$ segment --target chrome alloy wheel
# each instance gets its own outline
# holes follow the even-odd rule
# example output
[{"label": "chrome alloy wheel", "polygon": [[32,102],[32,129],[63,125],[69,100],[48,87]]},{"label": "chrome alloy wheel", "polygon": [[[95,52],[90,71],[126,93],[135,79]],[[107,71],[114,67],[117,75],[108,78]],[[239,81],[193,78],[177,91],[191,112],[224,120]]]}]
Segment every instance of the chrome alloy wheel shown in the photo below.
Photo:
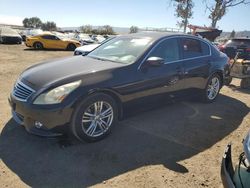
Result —
[{"label": "chrome alloy wheel", "polygon": [[102,101],[97,101],[89,106],[84,112],[83,116],[82,117],[82,129],[84,132],[86,134],[91,137],[97,137],[103,135],[110,127],[113,121],[114,116],[114,112],[112,107],[109,103]]},{"label": "chrome alloy wheel", "polygon": [[215,99],[218,94],[218,93],[220,89],[220,81],[218,77],[213,77],[215,78],[212,78],[208,86],[207,91],[207,96],[209,100],[211,100]]}]

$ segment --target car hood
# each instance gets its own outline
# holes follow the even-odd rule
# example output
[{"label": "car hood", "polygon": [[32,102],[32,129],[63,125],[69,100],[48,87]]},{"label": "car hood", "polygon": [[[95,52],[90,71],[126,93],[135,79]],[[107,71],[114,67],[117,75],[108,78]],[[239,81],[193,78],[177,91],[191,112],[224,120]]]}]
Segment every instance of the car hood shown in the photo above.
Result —
[{"label": "car hood", "polygon": [[108,61],[97,60],[89,57],[77,56],[65,58],[39,64],[33,66],[25,70],[21,75],[21,79],[35,89],[40,89],[38,88],[46,87],[54,83],[67,79],[71,80],[78,77],[85,75],[92,73],[93,76],[95,76],[94,74],[100,71],[121,67],[126,65],[122,64]]}]

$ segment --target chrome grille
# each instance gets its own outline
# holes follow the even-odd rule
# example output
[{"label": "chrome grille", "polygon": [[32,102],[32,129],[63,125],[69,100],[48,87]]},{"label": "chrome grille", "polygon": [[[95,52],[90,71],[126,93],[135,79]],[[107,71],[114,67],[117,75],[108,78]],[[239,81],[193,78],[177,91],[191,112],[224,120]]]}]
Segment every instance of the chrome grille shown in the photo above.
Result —
[{"label": "chrome grille", "polygon": [[24,101],[25,101],[31,96],[34,91],[34,90],[26,85],[19,81],[18,80],[14,87],[13,91],[13,95],[18,99]]}]

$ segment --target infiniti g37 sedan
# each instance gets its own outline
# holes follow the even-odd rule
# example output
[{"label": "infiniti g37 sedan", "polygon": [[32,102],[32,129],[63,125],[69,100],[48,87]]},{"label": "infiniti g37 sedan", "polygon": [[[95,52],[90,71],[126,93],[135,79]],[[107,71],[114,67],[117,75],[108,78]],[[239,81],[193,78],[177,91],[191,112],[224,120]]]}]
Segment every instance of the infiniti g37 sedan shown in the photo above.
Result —
[{"label": "infiniti g37 sedan", "polygon": [[9,102],[12,109],[13,119],[18,123],[23,125],[28,132],[42,136],[57,136],[61,134],[62,127],[67,128],[67,130],[80,140],[91,141],[96,141],[101,139],[108,135],[117,121],[122,118],[124,105],[129,102],[136,101],[142,98],[156,97],[162,94],[174,96],[180,96],[187,95],[191,92],[192,95],[197,94],[206,102],[212,102],[216,99],[225,79],[226,79],[228,70],[228,60],[227,56],[220,52],[209,42],[198,37],[190,35],[180,34],[156,33],[141,33],[117,37],[103,44],[91,52],[86,56],[76,56],[34,65],[23,72],[15,83],[13,91],[10,95]]}]

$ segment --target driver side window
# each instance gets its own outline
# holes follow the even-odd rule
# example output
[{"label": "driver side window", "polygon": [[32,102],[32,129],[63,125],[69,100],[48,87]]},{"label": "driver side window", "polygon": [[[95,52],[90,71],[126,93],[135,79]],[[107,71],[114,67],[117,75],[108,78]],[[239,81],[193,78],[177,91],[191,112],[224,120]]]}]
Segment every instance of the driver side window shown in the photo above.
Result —
[{"label": "driver side window", "polygon": [[174,61],[180,60],[179,48],[178,44],[178,40],[174,38],[170,39],[167,39],[159,44],[151,53],[149,57],[159,57],[163,59],[164,59],[165,63],[166,63]]}]

